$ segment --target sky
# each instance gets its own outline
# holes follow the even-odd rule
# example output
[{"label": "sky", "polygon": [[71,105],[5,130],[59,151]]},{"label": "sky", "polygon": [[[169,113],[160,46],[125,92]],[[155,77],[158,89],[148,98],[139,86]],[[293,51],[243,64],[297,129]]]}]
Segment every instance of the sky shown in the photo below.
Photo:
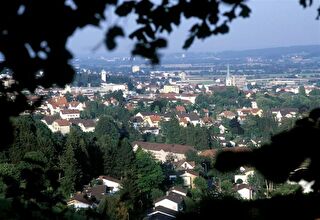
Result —
[{"label": "sky", "polygon": [[[305,9],[299,5],[298,0],[249,0],[248,4],[252,11],[250,17],[246,19],[240,18],[233,21],[230,26],[230,31],[228,34],[210,37],[209,39],[196,41],[187,51],[182,49],[183,43],[188,35],[188,31],[191,23],[185,20],[169,37],[169,44],[167,48],[162,51],[162,53],[191,52],[217,52],[229,50],[241,50],[300,45],[320,44],[320,20],[316,20],[318,2],[314,1],[314,6]],[[105,31],[110,24],[118,24],[123,26],[127,34],[135,28],[133,19],[127,18],[120,20],[113,16],[106,21],[102,23],[100,28],[88,27],[77,31],[68,41],[68,47],[74,55],[78,56],[83,55],[103,55],[107,56],[118,55],[129,55],[130,50],[133,46],[133,42],[127,39],[118,40],[120,46],[113,52],[107,51],[102,43]],[[94,50],[96,48],[100,49]]]}]

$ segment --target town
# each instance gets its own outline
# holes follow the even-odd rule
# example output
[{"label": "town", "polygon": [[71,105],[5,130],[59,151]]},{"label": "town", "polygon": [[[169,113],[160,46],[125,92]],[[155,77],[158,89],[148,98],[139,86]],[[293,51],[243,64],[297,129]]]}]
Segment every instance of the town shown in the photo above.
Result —
[{"label": "town", "polygon": [[[77,66],[77,74],[73,83],[64,88],[38,89],[36,93],[28,96],[31,103],[36,101],[40,96],[47,97],[34,112],[26,111],[16,120],[15,125],[18,133],[23,133],[25,126],[33,126],[34,131],[32,135],[37,139],[42,138],[48,149],[42,146],[41,155],[48,160],[56,160],[63,171],[61,178],[61,190],[66,197],[68,206],[78,210],[90,208],[96,210],[107,209],[112,202],[125,207],[118,196],[127,193],[132,200],[141,195],[131,195],[134,186],[143,194],[148,202],[142,215],[150,219],[158,217],[173,219],[181,212],[188,212],[206,195],[210,192],[217,196],[232,196],[238,199],[250,200],[260,198],[269,198],[275,195],[293,192],[300,186],[292,182],[274,185],[266,180],[251,167],[241,167],[234,173],[222,174],[214,170],[215,156],[222,151],[243,152],[258,148],[269,141],[271,136],[294,126],[296,120],[303,117],[320,103],[320,76],[319,69],[309,69],[309,73],[295,73],[290,66],[290,72],[285,74],[269,74],[256,70],[256,74],[246,74],[239,70],[239,64],[229,64],[222,62],[219,66],[219,72],[215,74],[208,74],[215,67],[208,65],[197,67],[206,73],[196,72],[193,64],[165,64],[156,70],[137,64],[122,69],[108,70],[95,66],[95,68]],[[35,148],[23,149],[20,142],[25,143],[23,135],[19,134],[10,154],[10,159],[17,160],[25,157],[25,153]],[[286,59],[295,64],[311,61],[295,55]],[[7,86],[14,84],[9,72],[1,75]],[[245,58],[249,64],[263,62],[254,58]],[[124,214],[111,210],[103,210],[117,217]],[[57,146],[53,151],[50,144]]]}]

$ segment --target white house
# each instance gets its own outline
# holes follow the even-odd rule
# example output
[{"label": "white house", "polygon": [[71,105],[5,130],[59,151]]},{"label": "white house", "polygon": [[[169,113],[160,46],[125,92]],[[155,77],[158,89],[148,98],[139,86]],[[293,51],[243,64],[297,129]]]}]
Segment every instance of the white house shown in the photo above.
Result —
[{"label": "white house", "polygon": [[70,125],[71,123],[65,119],[59,119],[55,120],[52,124],[51,129],[52,132],[61,132],[62,134],[66,134],[70,132]]},{"label": "white house", "polygon": [[182,188],[178,186],[173,186],[175,187],[170,188],[169,192],[171,192],[182,195],[183,196],[187,196],[187,189]]},{"label": "white house", "polygon": [[185,187],[193,188],[195,187],[194,183],[194,179],[197,177],[199,177],[199,174],[197,172],[190,170],[185,170],[183,174],[180,175],[180,176],[182,179]]},{"label": "white house", "polygon": [[149,214],[148,212],[147,219],[165,219],[167,220],[176,219],[178,212],[171,209],[169,209],[165,207],[161,206],[157,206],[156,208],[155,206]]},{"label": "white house", "polygon": [[80,127],[83,132],[94,132],[96,123],[95,120],[86,119],[88,120],[83,120],[80,122],[79,122],[78,126]]},{"label": "white house", "polygon": [[73,206],[76,210],[85,208],[89,208],[93,207],[94,203],[88,199],[84,197],[85,196],[81,193],[76,193],[67,203],[68,206]]},{"label": "white house", "polygon": [[113,178],[109,176],[99,176],[99,178],[97,178],[103,181],[103,185],[105,185],[109,187],[110,188],[111,188],[110,192],[113,193],[114,193],[120,190],[121,186],[120,184],[121,182],[120,180]]},{"label": "white house", "polygon": [[252,199],[253,197],[253,191],[252,187],[246,184],[237,184],[235,188],[236,188],[236,191],[240,194],[241,198],[248,200]]},{"label": "white house", "polygon": [[155,207],[161,206],[178,212],[179,210],[180,212],[183,208],[182,205],[184,198],[185,197],[181,195],[176,193],[170,192],[169,194],[156,200],[154,204]]},{"label": "white house", "polygon": [[75,101],[71,101],[73,102],[68,103],[68,109],[83,111],[85,107],[85,104],[80,102]]},{"label": "white house", "polygon": [[193,161],[187,161],[184,160],[177,162],[175,165],[176,168],[175,169],[179,170],[183,169],[184,170],[191,170],[195,168],[195,162]]},{"label": "white house", "polygon": [[64,109],[60,111],[60,117],[63,119],[69,120],[70,119],[75,119],[80,118],[80,111],[76,109]]}]

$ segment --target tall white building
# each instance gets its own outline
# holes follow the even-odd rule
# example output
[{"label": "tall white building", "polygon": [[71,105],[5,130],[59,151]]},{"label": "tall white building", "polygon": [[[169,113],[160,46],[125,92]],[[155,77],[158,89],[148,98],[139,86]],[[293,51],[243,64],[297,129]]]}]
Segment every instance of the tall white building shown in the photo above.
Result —
[{"label": "tall white building", "polygon": [[102,70],[101,73],[101,80],[104,82],[108,81],[107,80],[107,72],[104,70]]},{"label": "tall white building", "polygon": [[233,80],[231,76],[230,77],[230,73],[229,64],[227,67],[227,73],[225,85],[228,86],[233,86]]}]

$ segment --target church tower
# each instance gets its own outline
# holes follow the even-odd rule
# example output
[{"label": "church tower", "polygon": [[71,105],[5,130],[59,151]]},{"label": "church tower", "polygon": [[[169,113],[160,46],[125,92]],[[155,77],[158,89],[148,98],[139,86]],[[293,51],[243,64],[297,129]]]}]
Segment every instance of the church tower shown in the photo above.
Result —
[{"label": "church tower", "polygon": [[227,73],[225,85],[228,86],[232,86],[233,82],[232,84],[232,77],[230,75],[229,65],[227,65]]}]

